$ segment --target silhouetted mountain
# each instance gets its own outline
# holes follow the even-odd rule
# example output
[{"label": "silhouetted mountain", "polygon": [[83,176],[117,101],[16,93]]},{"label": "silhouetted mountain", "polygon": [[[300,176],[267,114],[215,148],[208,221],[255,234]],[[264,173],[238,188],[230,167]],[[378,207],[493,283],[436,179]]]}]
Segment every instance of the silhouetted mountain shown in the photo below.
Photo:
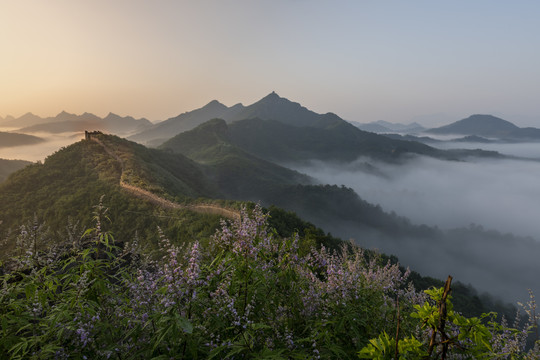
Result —
[{"label": "silhouetted mountain", "polygon": [[146,144],[153,142],[157,144],[161,143],[179,133],[190,130],[207,121],[214,118],[222,118],[228,111],[232,112],[241,111],[243,107],[240,103],[230,108],[214,100],[203,107],[192,111],[183,113],[177,116],[156,124],[152,127],[146,130],[132,136],[128,139]]},{"label": "silhouetted mountain", "polygon": [[[135,119],[131,116],[123,117],[110,113],[103,119],[91,113],[85,113],[81,115],[71,114],[64,111],[55,116],[43,119],[39,118],[40,122],[22,128],[18,131],[25,132],[47,132],[51,133],[72,132],[80,132],[86,130],[97,130],[124,135],[143,130],[153,124],[146,119]],[[32,118],[32,123],[36,122],[36,118]]]},{"label": "silhouetted mountain", "polygon": [[436,134],[446,134],[473,135],[488,138],[494,138],[506,140],[521,141],[536,141],[540,140],[540,129],[534,128],[520,128],[512,123],[497,117],[490,115],[473,115],[467,118],[442,127],[427,130],[426,132]]},{"label": "silhouetted mountain", "polygon": [[24,134],[15,133],[7,132],[0,132],[0,148],[4,147],[8,147],[37,144],[44,141],[42,138],[30,135]]},{"label": "silhouetted mountain", "polygon": [[175,135],[193,128],[213,118],[219,118],[223,119],[228,123],[241,120],[256,118],[263,120],[274,120],[291,126],[302,127],[329,128],[346,122],[338,116],[332,113],[322,114],[318,114],[300,105],[285,98],[280,97],[274,92],[253,104],[245,107],[239,104],[229,108],[222,104],[214,100],[202,108],[182,114],[176,117],[157,124],[153,128],[130,137],[130,140],[136,141],[147,144],[151,143],[158,145],[168,139]]},{"label": "silhouetted mountain", "polygon": [[318,114],[300,105],[300,104],[278,96],[275,92],[273,92],[257,102],[249,106],[234,114],[226,114],[223,118],[229,122],[240,120],[257,118],[263,120],[273,120],[290,125],[300,127],[329,128],[345,121],[333,113]]},{"label": "silhouetted mountain", "polygon": [[43,119],[29,112],[18,118],[15,118],[11,116],[6,117],[1,125],[7,127],[11,127],[20,128],[33,125],[38,124],[43,121]]}]

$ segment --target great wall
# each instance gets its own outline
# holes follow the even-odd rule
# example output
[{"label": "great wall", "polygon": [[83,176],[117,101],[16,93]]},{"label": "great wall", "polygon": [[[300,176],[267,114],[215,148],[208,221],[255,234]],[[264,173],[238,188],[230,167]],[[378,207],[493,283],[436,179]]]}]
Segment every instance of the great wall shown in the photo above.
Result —
[{"label": "great wall", "polygon": [[104,142],[100,140],[98,136],[103,134],[98,131],[91,132],[85,131],[85,139],[96,142],[98,144],[113,158],[121,165],[121,173],[119,185],[128,192],[137,197],[167,209],[184,209],[200,213],[218,215],[235,220],[240,219],[241,215],[239,211],[223,207],[213,204],[198,204],[182,205],[168,200],[148,191],[125,182],[124,179],[124,162],[122,158],[107,146]]}]

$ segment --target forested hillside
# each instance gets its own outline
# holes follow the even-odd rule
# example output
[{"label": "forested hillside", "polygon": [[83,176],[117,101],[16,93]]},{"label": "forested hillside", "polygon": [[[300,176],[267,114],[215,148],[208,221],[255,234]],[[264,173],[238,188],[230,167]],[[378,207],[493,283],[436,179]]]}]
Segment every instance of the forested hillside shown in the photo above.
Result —
[{"label": "forested hillside", "polygon": [[30,164],[31,164],[31,162],[22,160],[12,160],[0,159],[0,183],[4,181],[10,174]]}]

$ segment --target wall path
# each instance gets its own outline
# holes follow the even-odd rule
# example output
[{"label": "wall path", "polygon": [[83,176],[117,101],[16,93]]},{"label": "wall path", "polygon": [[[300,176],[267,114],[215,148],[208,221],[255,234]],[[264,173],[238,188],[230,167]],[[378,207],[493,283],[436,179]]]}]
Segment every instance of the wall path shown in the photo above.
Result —
[{"label": "wall path", "polygon": [[236,220],[241,218],[241,216],[239,211],[213,204],[202,204],[182,205],[163,198],[146,190],[127,183],[123,181],[124,165],[124,161],[102,141],[98,138],[90,134],[89,139],[101,145],[106,152],[117,161],[120,163],[122,173],[120,179],[120,186],[133,195],[142,199],[146,200],[163,208],[170,209],[185,209],[200,213],[218,215]]}]

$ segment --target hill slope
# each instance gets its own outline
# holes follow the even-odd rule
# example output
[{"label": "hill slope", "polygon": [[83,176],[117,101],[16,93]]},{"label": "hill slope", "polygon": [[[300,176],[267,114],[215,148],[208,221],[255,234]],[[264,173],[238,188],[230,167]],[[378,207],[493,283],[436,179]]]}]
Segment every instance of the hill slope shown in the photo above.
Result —
[{"label": "hill slope", "polygon": [[366,156],[384,160],[395,160],[405,153],[409,153],[435,156],[440,155],[440,151],[423,144],[415,142],[395,140],[379,135],[363,131],[344,121],[337,121],[327,127],[297,127],[276,121],[256,119],[236,121],[230,125],[231,140],[238,146],[266,159],[282,162],[309,160],[314,159],[336,161],[352,161],[361,156]]},{"label": "hill slope", "polygon": [[[483,288],[493,285],[492,277],[509,291],[522,290],[524,283],[511,278],[509,287],[501,273],[537,274],[536,270],[527,260],[522,264],[524,268],[500,268],[501,258],[508,253],[508,248],[494,256],[507,244],[514,249],[518,243],[529,257],[537,256],[538,250],[513,238],[507,239],[489,234],[489,240],[495,239],[504,246],[485,240],[476,244],[483,249],[481,266],[473,271],[461,264],[463,257],[454,253],[451,237],[439,230],[410,224],[406,219],[382,211],[380,207],[364,202],[353,190],[337,186],[305,185],[297,181],[310,180],[300,174],[260,159],[227,142],[220,130],[224,122],[213,121],[215,138],[193,152],[201,161],[197,162],[170,151],[152,150],[114,136],[98,135],[105,147],[93,140],[84,140],[67,147],[47,158],[43,164],[33,164],[15,173],[0,186],[0,237],[8,240],[8,245],[2,245],[2,254],[6,255],[16,242],[18,226],[37,217],[38,221],[45,221],[52,232],[61,234],[66,239],[76,240],[86,225],[92,224],[91,212],[102,196],[114,225],[103,222],[103,227],[118,236],[117,241],[131,241],[135,236],[147,246],[155,246],[158,241],[155,230],[158,225],[172,241],[179,243],[211,235],[219,224],[220,215],[206,214],[192,211],[188,206],[202,203],[197,197],[204,197],[203,202],[217,204],[223,207],[237,206],[235,202],[215,199],[222,198],[259,201],[264,205],[275,204],[287,209],[296,211],[309,221],[324,225],[325,229],[345,238],[355,238],[358,243],[369,248],[374,246],[398,254],[403,253],[405,262],[417,269],[427,261],[410,255],[430,254],[429,259],[439,263],[436,271],[449,272],[464,280],[473,273],[480,273],[488,276]],[[122,186],[122,181],[168,201],[185,206],[166,208],[144,199]],[[462,247],[474,242],[470,231],[459,234],[457,246]],[[320,239],[325,237],[316,231],[307,229],[304,233],[305,237]],[[473,264],[478,251],[473,249],[466,260],[466,264]],[[289,215],[278,221],[280,229],[291,220]],[[73,219],[79,219],[81,224],[73,223]]]},{"label": "hill slope", "polygon": [[[315,154],[321,158],[336,157],[324,134],[334,129],[298,128],[274,121],[252,120],[239,121],[228,125],[225,121],[215,119],[193,130],[180,134],[163,144],[161,148],[180,153],[209,165],[215,166],[220,175],[220,186],[228,186],[227,195],[246,200],[259,200],[265,206],[272,204],[297,213],[304,218],[343,238],[355,238],[359,244],[368,248],[376,247],[387,253],[396,254],[406,263],[426,274],[443,277],[450,272],[472,282],[484,290],[498,291],[507,298],[511,298],[536,283],[532,272],[525,270],[532,266],[540,272],[540,264],[533,260],[534,256],[540,256],[540,244],[529,240],[476,229],[461,229],[450,232],[410,223],[407,219],[385,212],[379,207],[362,200],[354,191],[346,187],[282,183],[275,177],[272,186],[252,186],[253,182],[260,182],[257,171],[250,172],[247,164],[236,167],[250,157],[280,157],[289,159],[309,158]],[[393,148],[380,147],[379,135],[368,134],[376,140],[372,144],[374,151],[391,156]],[[516,258],[523,258],[524,262],[507,262],[505,258],[511,249],[520,249]],[[474,152],[444,152],[445,156],[458,158],[470,155]],[[239,178],[246,182],[246,191],[241,187],[231,190],[233,184],[238,184]],[[398,142],[388,139],[387,144],[409,143],[417,147],[415,142]],[[352,142],[350,151],[357,157],[356,148]],[[502,278],[507,278],[504,287],[499,286]],[[511,267],[513,275],[511,280],[507,277]],[[350,136],[345,128],[343,132],[346,139]],[[501,262],[509,265],[504,269],[500,267]],[[341,130],[338,125],[335,129],[340,135]],[[464,255],[461,249],[468,249]],[[479,157],[486,152],[478,152]],[[229,164],[223,159],[231,159]],[[427,259],[422,254],[429,254]],[[482,266],[475,265],[478,261]]]},{"label": "hill slope", "polygon": [[[111,209],[110,216],[115,219],[113,233],[123,233],[127,238],[138,232],[141,239],[151,243],[157,241],[155,230],[159,224],[173,239],[203,230],[208,237],[218,225],[220,216],[194,213],[190,208],[197,198],[209,198],[218,197],[219,192],[206,178],[200,165],[180,155],[145,148],[140,145],[112,136],[103,135],[101,139],[116,156],[112,156],[105,148],[96,141],[83,140],[65,148],[48,157],[44,162],[30,165],[14,173],[0,185],[0,237],[4,238],[12,230],[37,216],[39,221],[45,221],[51,231],[64,233],[69,219],[79,218],[83,224],[90,224],[92,209],[103,195],[105,204]],[[140,196],[134,196],[133,190],[126,188],[122,182],[169,201],[186,205],[175,209],[166,209]],[[158,214],[165,210],[173,213],[163,218]]]},{"label": "hill slope", "polygon": [[160,148],[184,155],[207,166],[207,172],[227,197],[248,200],[260,200],[262,194],[274,191],[274,188],[286,185],[311,183],[309,177],[257,157],[243,150],[231,142],[229,128],[224,120],[215,119],[201,125],[194,129],[178,135],[167,141]]},{"label": "hill slope", "polygon": [[10,174],[31,164],[32,163],[27,161],[21,160],[12,160],[0,159],[0,183],[4,181]]}]

